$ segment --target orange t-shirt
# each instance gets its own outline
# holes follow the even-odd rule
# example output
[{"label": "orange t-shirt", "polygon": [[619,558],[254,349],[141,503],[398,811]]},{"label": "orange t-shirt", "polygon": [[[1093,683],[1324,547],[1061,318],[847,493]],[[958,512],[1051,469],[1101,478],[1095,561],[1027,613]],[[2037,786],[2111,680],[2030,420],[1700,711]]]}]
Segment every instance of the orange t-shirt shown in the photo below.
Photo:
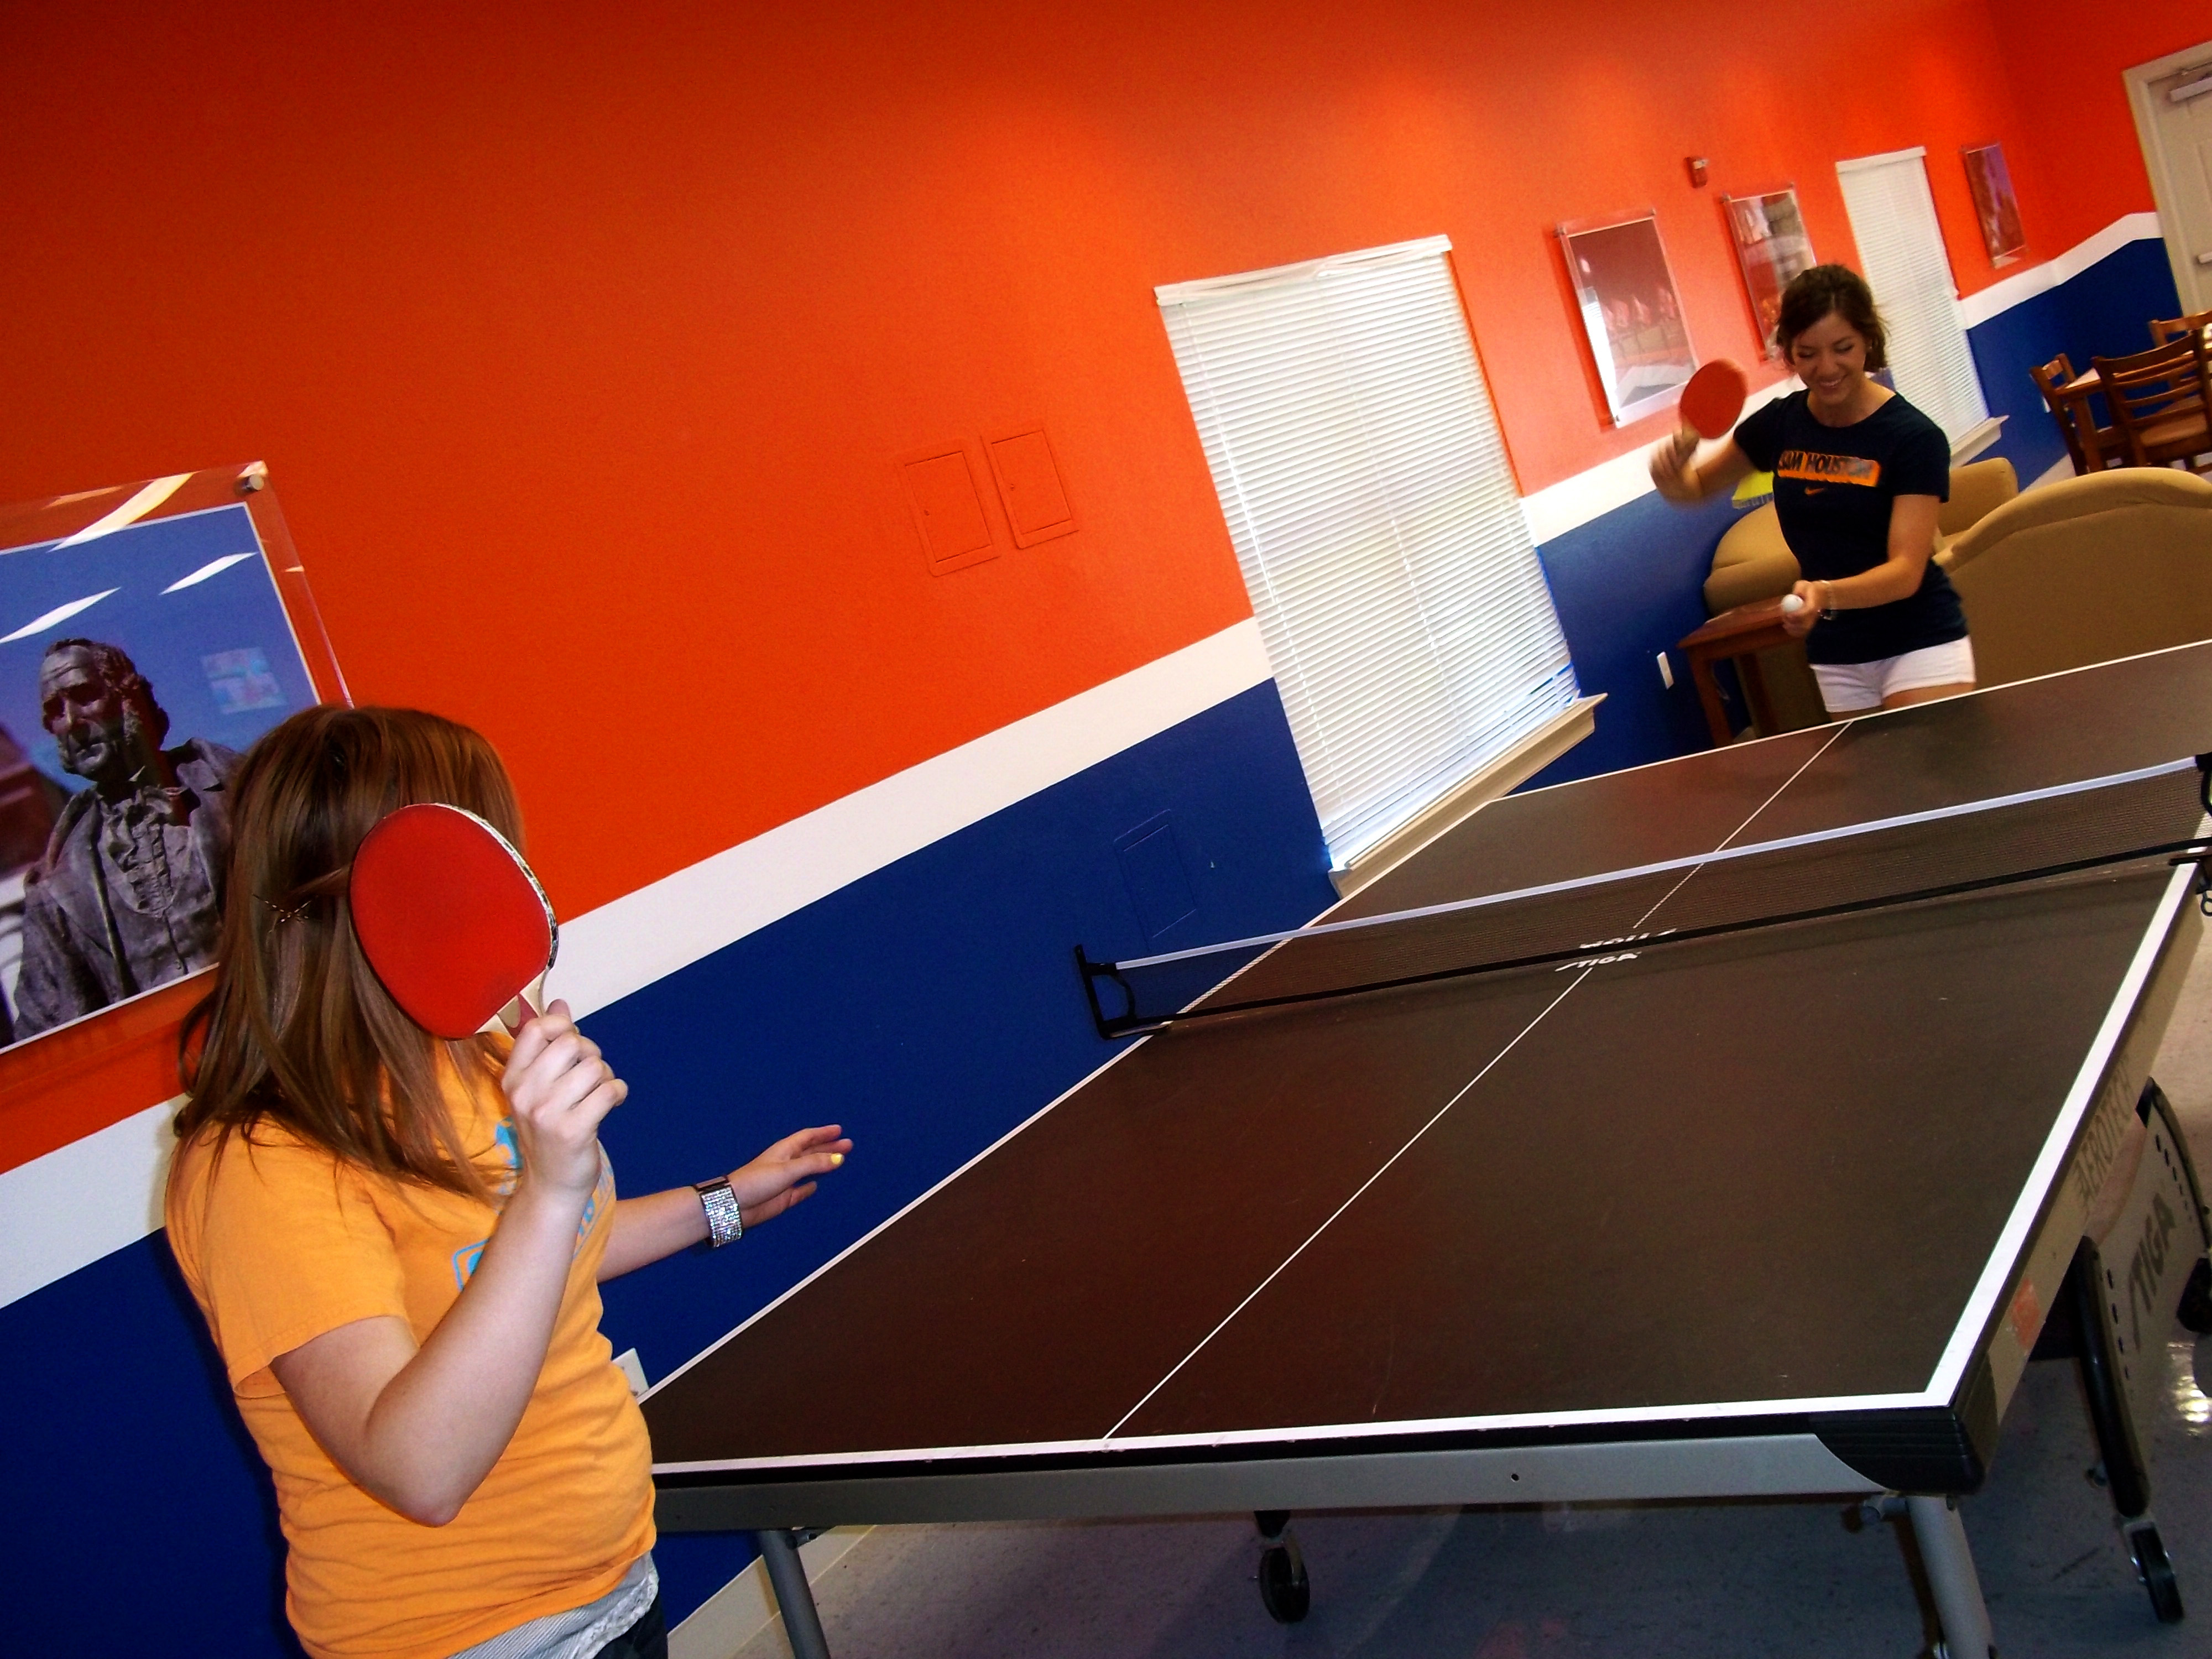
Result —
[{"label": "orange t-shirt", "polygon": [[[655,1540],[646,1425],[599,1328],[602,1306],[596,1284],[616,1193],[603,1152],[600,1180],[585,1212],[545,1364],[510,1443],[453,1522],[438,1528],[410,1521],[356,1486],[317,1444],[270,1369],[270,1361],[339,1326],[380,1314],[404,1317],[421,1343],[458,1298],[497,1221],[496,1210],[475,1199],[376,1176],[266,1126],[211,1154],[207,1136],[179,1148],[166,1205],[169,1242],[223,1356],[240,1410],[273,1475],[288,1553],[287,1615],[315,1659],[439,1659],[536,1618],[586,1604],[610,1591]],[[496,1086],[466,1091],[454,1081],[447,1095],[464,1142],[499,1193],[513,1188],[516,1158],[514,1134]]]}]

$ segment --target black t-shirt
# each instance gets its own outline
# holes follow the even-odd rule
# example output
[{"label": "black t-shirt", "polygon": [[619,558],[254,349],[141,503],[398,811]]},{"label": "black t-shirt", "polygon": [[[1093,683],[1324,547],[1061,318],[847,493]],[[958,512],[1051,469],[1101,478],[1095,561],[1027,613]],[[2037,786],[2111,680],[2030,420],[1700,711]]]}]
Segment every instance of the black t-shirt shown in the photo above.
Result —
[{"label": "black t-shirt", "polygon": [[[1900,396],[1891,396],[1867,417],[1845,428],[1825,427],[1810,414],[1802,391],[1759,408],[1735,428],[1735,441],[1759,470],[1774,473],[1774,498],[1783,534],[1808,580],[1840,580],[1885,562],[1893,502],[1898,495],[1925,495],[1948,500],[1951,450],[1941,428]],[[1808,657],[1815,663],[1849,664],[1883,659],[1967,636],[1964,611],[1945,573],[1931,561],[1916,594],[1878,607],[1844,610],[1818,623],[1806,639]]]}]

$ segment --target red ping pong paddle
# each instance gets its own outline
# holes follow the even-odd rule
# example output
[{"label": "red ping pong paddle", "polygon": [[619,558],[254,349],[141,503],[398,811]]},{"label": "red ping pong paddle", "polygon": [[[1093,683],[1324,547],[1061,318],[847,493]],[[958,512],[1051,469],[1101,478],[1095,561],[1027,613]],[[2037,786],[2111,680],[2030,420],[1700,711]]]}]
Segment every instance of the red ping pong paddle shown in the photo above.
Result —
[{"label": "red ping pong paddle", "polygon": [[1747,381],[1742,369],[1730,360],[1715,358],[1698,368],[1683,386],[1678,406],[1681,423],[1675,440],[1678,461],[1686,460],[1701,439],[1716,440],[1725,436],[1737,422],[1748,393]]},{"label": "red ping pong paddle", "polygon": [[364,836],[351,867],[349,896],[355,931],[373,969],[403,1011],[434,1036],[463,1039],[498,1023],[512,1034],[538,1013],[538,984],[557,951],[557,927],[543,889],[517,850],[491,825],[466,810],[439,804],[417,804],[390,812]]}]

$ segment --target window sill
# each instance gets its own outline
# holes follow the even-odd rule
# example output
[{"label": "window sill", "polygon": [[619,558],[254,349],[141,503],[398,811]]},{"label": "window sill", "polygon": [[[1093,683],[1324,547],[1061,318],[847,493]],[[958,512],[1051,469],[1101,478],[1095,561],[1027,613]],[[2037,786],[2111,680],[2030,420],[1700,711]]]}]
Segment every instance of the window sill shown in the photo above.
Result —
[{"label": "window sill", "polygon": [[1382,841],[1366,849],[1345,867],[1328,872],[1340,899],[1348,897],[1403,860],[1457,826],[1480,806],[1507,793],[1594,732],[1595,710],[1606,694],[1582,698],[1482,767]]},{"label": "window sill", "polygon": [[1952,462],[1954,466],[1966,464],[1995,444],[2000,436],[2006,416],[1996,416],[1986,419],[1960,435],[1952,445]]}]

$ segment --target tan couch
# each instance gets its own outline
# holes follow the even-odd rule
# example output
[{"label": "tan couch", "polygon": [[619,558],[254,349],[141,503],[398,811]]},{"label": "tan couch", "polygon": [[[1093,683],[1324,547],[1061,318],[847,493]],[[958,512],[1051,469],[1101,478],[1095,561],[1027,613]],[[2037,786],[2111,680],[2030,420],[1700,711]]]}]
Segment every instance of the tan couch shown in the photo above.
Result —
[{"label": "tan couch", "polygon": [[2129,467],[2059,480],[2001,505],[1954,540],[1943,556],[1966,608],[1980,685],[1991,685],[2212,637],[2212,482],[2174,469]]},{"label": "tan couch", "polygon": [[[1720,539],[1703,592],[1709,615],[1716,615],[1737,605],[1787,592],[1800,577],[1799,565],[1783,539],[1771,501],[1747,514]],[[1948,544],[1990,512],[2019,494],[2016,473],[2008,459],[1992,458],[1952,470],[1949,498],[1938,513],[1938,557]]]}]

